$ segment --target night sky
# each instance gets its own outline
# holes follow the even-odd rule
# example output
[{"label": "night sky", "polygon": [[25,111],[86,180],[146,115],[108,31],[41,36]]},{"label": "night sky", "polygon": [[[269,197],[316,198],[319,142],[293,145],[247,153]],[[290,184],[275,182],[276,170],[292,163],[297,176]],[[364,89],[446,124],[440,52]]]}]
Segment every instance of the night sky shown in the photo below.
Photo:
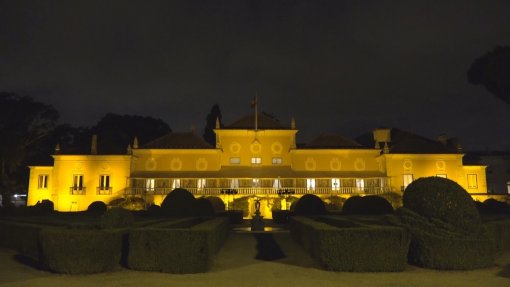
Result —
[{"label": "night sky", "polygon": [[442,1],[234,1],[0,1],[0,90],[23,94],[53,105],[59,110],[63,122],[79,125],[93,125],[107,112],[150,116],[164,119],[174,131],[189,131],[193,123],[202,131],[207,113],[215,102],[219,104],[226,124],[252,112],[248,104],[258,91],[261,110],[273,114],[288,126],[292,115],[296,118],[300,141],[307,141],[322,132],[336,132],[349,137],[354,137],[380,126],[397,127],[433,138],[443,133],[458,137],[466,150],[510,149],[510,107],[490,94],[482,87],[468,84],[466,73],[473,60],[500,45],[510,45],[510,1],[484,1],[478,0]]}]

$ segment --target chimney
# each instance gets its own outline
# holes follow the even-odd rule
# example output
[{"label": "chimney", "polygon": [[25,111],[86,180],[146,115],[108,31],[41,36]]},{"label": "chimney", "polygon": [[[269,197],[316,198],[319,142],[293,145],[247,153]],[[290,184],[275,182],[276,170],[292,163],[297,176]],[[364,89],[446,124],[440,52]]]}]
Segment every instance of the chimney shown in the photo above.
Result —
[{"label": "chimney", "polygon": [[386,150],[389,142],[390,144],[391,140],[391,130],[387,128],[378,128],[373,131],[373,137],[375,144],[375,148],[378,149],[384,148],[386,145]]},{"label": "chimney", "polygon": [[292,117],[291,120],[291,129],[296,129],[296,122],[294,117]]},{"label": "chimney", "polygon": [[97,134],[95,134],[92,136],[91,149],[91,154],[96,155],[97,153]]}]

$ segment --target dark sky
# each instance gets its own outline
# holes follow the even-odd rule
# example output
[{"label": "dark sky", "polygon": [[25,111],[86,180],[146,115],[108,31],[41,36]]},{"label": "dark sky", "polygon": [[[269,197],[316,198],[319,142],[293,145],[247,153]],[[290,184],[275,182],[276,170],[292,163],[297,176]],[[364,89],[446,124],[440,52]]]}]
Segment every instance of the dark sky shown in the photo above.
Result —
[{"label": "dark sky", "polygon": [[276,115],[285,125],[295,115],[301,141],[306,141],[322,132],[335,132],[352,137],[381,126],[397,127],[433,138],[442,133],[459,137],[465,149],[510,149],[510,107],[488,93],[484,88],[467,84],[466,72],[473,60],[499,45],[510,45],[510,1],[463,0],[459,1],[274,1],[191,1],[0,1],[0,90],[21,93],[56,106],[64,121],[77,125],[92,125],[107,112],[144,115],[162,118],[176,131],[188,131],[194,123],[202,130],[206,115],[214,103],[219,103],[226,124],[251,112],[249,102],[258,90],[261,109]]}]

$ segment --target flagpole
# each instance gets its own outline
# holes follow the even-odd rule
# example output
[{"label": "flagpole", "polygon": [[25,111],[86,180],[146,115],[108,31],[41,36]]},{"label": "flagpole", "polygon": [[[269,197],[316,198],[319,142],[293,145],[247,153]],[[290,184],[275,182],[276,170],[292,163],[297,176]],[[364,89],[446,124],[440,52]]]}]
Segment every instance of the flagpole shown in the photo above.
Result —
[{"label": "flagpole", "polygon": [[255,100],[255,131],[259,130],[258,129],[258,93],[256,93]]}]

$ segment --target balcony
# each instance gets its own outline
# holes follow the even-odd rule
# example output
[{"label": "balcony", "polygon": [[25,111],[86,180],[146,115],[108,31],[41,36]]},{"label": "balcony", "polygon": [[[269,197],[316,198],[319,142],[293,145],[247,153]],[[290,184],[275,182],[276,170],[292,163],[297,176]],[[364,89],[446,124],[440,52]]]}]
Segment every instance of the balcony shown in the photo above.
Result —
[{"label": "balcony", "polygon": [[97,187],[96,190],[96,194],[99,195],[111,195],[112,193],[112,187]]},{"label": "balcony", "polygon": [[86,187],[75,186],[71,186],[73,187],[70,187],[70,194],[73,195],[85,195],[86,193]]},{"label": "balcony", "polygon": [[[278,196],[280,191],[285,190],[293,194],[300,195],[308,194],[325,195],[356,194],[360,195],[371,194],[380,194],[390,192],[390,187],[366,187],[362,188],[354,187],[337,187],[333,188],[329,187],[319,187],[306,189],[306,187],[283,187],[280,189],[269,187],[242,187],[234,189],[228,188],[211,188],[207,187],[203,188],[190,187],[192,188],[182,187],[189,191],[194,195],[199,196],[216,196],[224,194],[231,194],[225,192],[234,190],[237,191],[237,195],[274,195]],[[145,188],[131,187],[126,189],[125,194],[128,195],[165,195],[169,193],[174,189],[170,188]]]}]

